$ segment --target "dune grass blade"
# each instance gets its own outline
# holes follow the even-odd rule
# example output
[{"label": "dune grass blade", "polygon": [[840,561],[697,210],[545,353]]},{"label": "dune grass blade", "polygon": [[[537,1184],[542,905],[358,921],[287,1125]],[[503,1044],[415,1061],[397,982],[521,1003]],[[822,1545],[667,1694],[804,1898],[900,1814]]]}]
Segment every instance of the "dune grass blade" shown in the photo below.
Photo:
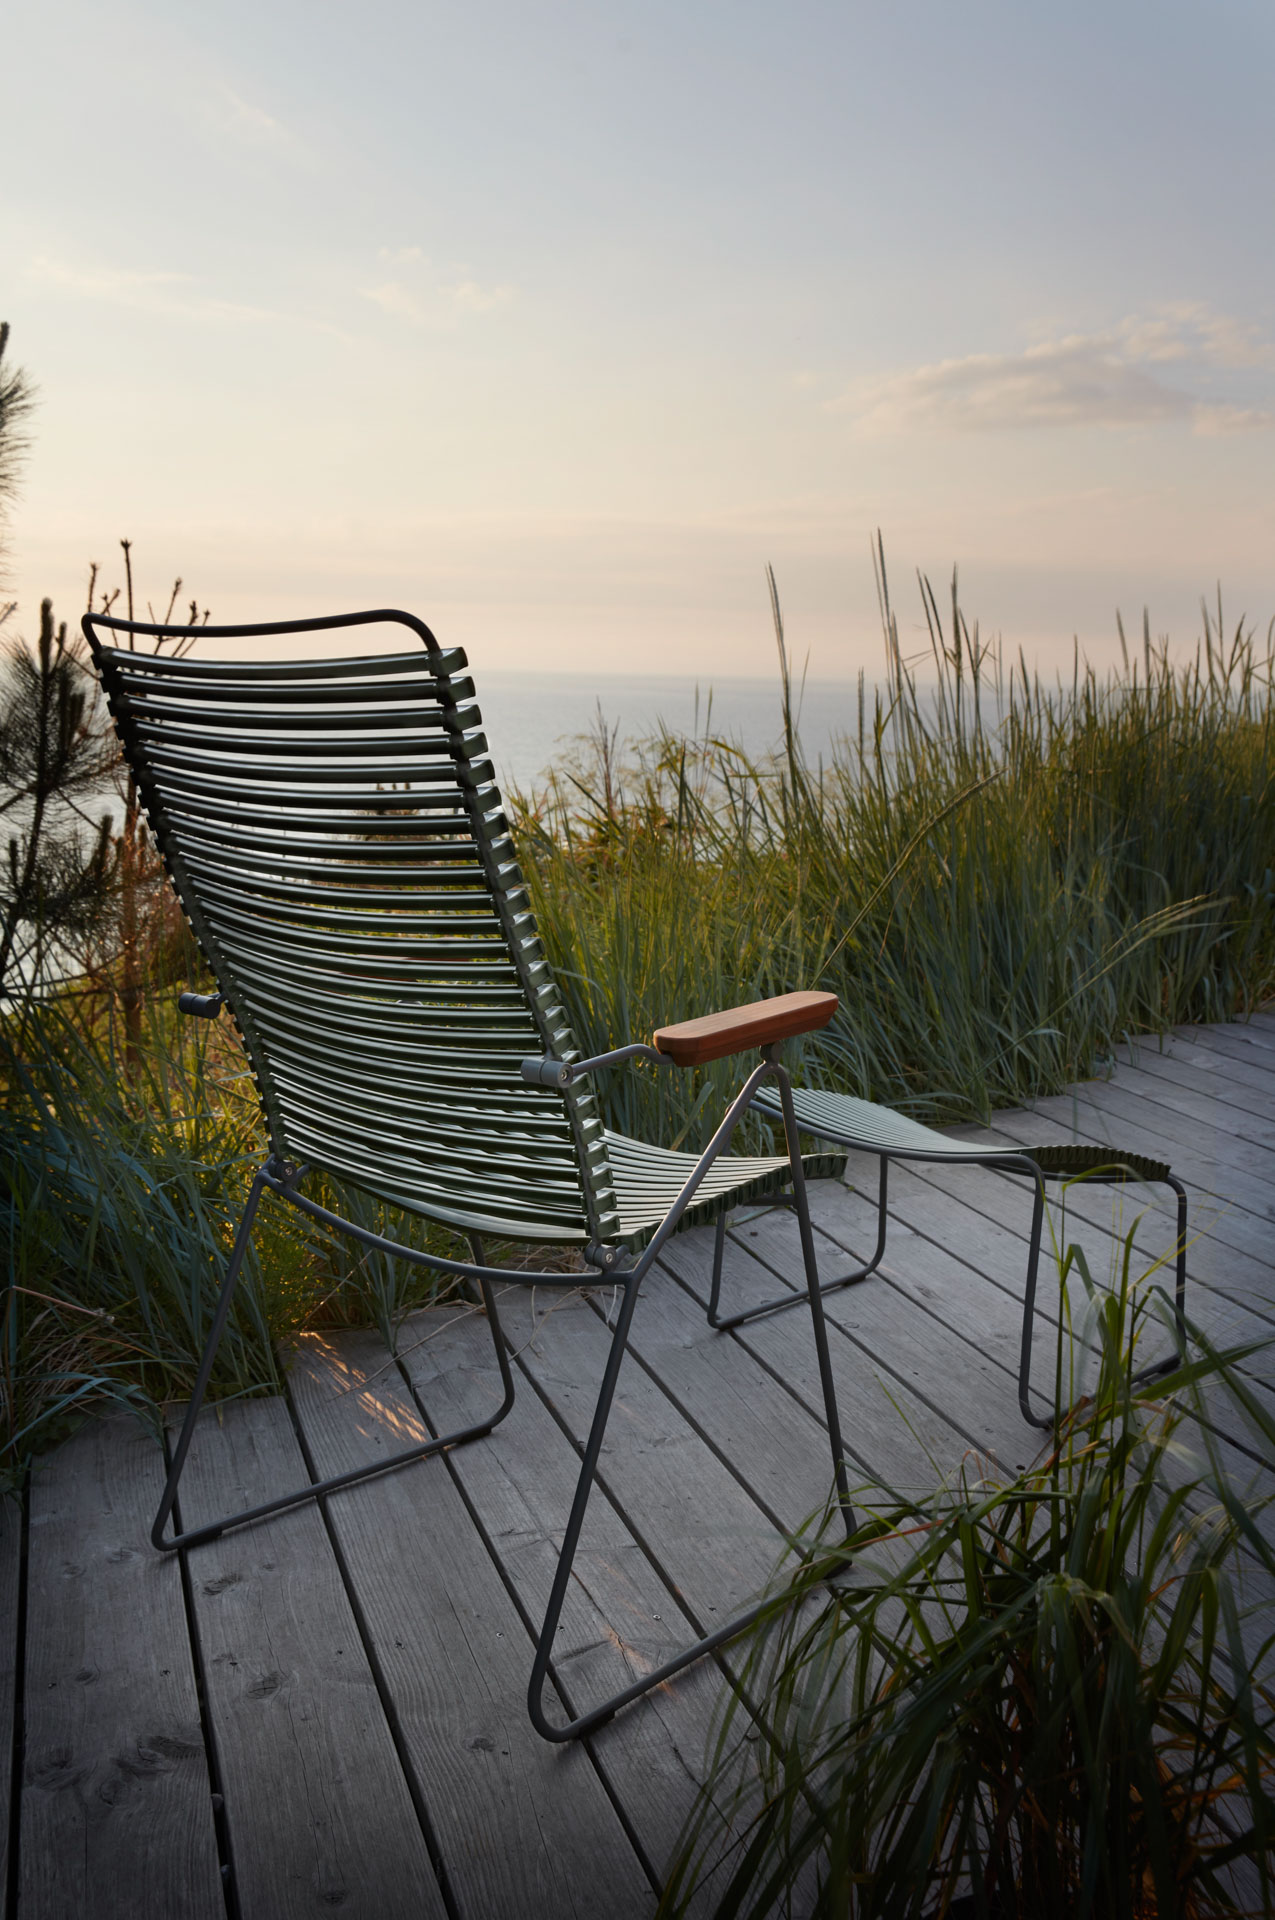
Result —
[{"label": "dune grass blade", "polygon": [[[229,1031],[178,1019],[167,1002],[152,997],[132,1072],[125,1072],[110,1023],[87,1026],[56,1001],[27,1007],[21,1020],[0,1024],[0,1073],[6,1092],[0,1123],[0,1203],[5,1225],[7,1284],[0,1354],[0,1479],[13,1481],[32,1452],[62,1436],[68,1416],[106,1399],[149,1408],[190,1391],[250,1182],[266,1151],[255,1089]],[[213,1379],[214,1397],[278,1389],[280,1346],[304,1326],[371,1323],[391,1341],[402,1314],[434,1297],[436,1283],[426,1271],[337,1241],[271,1201],[262,1208]],[[386,1209],[331,1182],[315,1181],[314,1197],[379,1230],[387,1230]],[[423,1221],[395,1215],[388,1228],[402,1240],[456,1255],[456,1237]]]},{"label": "dune grass blade", "polygon": [[[879,692],[860,686],[856,727],[817,765],[804,756],[777,585],[769,580],[782,672],[779,752],[753,759],[713,730],[711,704],[694,735],[657,734],[626,762],[613,729],[601,723],[592,754],[510,808],[543,937],[580,1043],[591,1052],[717,1008],[817,983],[838,992],[838,1018],[791,1055],[807,1081],[891,1103],[939,1123],[969,1119],[1058,1090],[1102,1067],[1120,1036],[1241,1013],[1269,991],[1275,954],[1275,777],[1271,733],[1271,643],[1208,612],[1202,647],[1177,665],[1148,639],[1133,666],[1105,680],[1079,664],[1072,680],[1050,685],[1004,660],[963,617],[954,583],[949,624],[922,583],[935,685],[920,686],[905,658],[878,553],[888,677]],[[265,1148],[253,1088],[227,1031],[176,1020],[171,1007],[184,944],[173,937],[153,961],[143,1023],[117,1044],[118,1022],[64,996],[0,1014],[0,1201],[7,1222],[6,1423],[11,1463],[40,1436],[38,1406],[78,1406],[109,1387],[177,1397],[188,1387],[248,1181]],[[276,1346],[307,1323],[374,1323],[391,1338],[401,1313],[433,1291],[422,1271],[330,1240],[267,1204],[213,1390],[246,1393],[277,1382]],[[600,1076],[599,1091],[612,1126],[665,1145],[701,1146],[737,1084],[737,1062],[687,1075],[637,1068]],[[399,1216],[389,1230],[455,1254],[453,1236]],[[337,1210],[385,1227],[380,1207],[332,1188]],[[114,1318],[89,1327],[80,1308]]]},{"label": "dune grass blade", "polygon": [[[514,807],[538,920],[582,1045],[589,1051],[711,1009],[817,983],[838,993],[843,1006],[833,1025],[804,1044],[806,1078],[944,1122],[979,1118],[1090,1076],[1124,1035],[1242,1014],[1270,989],[1275,948],[1275,764],[1271,728],[1271,645],[1241,627],[1224,647],[1210,617],[1203,646],[1181,663],[1149,644],[1140,670],[1102,678],[1079,662],[1073,679],[1051,685],[1004,661],[969,628],[955,599],[950,633],[926,585],[936,684],[921,686],[903,659],[884,586],[890,677],[884,689],[860,692],[858,728],[813,768],[802,756],[784,646],[783,739],[774,756],[751,758],[707,728],[690,739],[663,732],[621,756],[614,735]],[[663,1140],[702,1144],[731,1072],[729,1065],[695,1077],[626,1071],[601,1086],[612,1125]]]},{"label": "dune grass blade", "polygon": [[[1167,1308],[1158,1290],[1131,1284],[1128,1253],[1114,1293],[1084,1287],[1101,1355],[1094,1392],[1064,1420],[1053,1444],[1029,1470],[1001,1480],[969,1466],[926,1501],[870,1500],[846,1571],[835,1535],[807,1540],[805,1562],[775,1595],[724,1709],[714,1768],[664,1897],[662,1916],[706,1911],[697,1891],[716,1872],[715,1920],[794,1914],[825,1920],[949,1913],[1050,1920],[1269,1912],[1275,1889],[1275,1669],[1269,1623],[1275,1564],[1266,1523],[1270,1476],[1257,1491],[1236,1485],[1204,1421],[1203,1391],[1231,1392],[1268,1459],[1275,1439],[1271,1416],[1234,1373],[1234,1359],[1194,1335],[1186,1364],[1157,1384],[1136,1385],[1133,1370]],[[760,1739],[743,1700],[763,1703]]]}]

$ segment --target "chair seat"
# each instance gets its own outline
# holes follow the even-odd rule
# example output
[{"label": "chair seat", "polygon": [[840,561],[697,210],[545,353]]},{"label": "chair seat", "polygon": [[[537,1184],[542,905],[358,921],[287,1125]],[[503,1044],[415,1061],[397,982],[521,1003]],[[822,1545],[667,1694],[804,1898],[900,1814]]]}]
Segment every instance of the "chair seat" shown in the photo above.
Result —
[{"label": "chair seat", "polygon": [[[654,1146],[608,1130],[604,1135],[621,1224],[620,1237],[625,1240],[645,1235],[660,1224],[698,1162],[698,1155]],[[759,1197],[786,1183],[789,1171],[788,1156],[736,1156],[723,1154],[707,1169],[696,1200],[683,1219],[690,1224],[715,1215],[719,1204],[727,1199],[733,1205]],[[838,1177],[844,1169],[844,1155],[802,1155],[806,1178]]]},{"label": "chair seat", "polygon": [[[1131,1177],[1153,1183],[1169,1180],[1169,1164],[1113,1147],[1068,1144],[998,1148],[984,1143],[957,1140],[886,1107],[850,1096],[808,1088],[793,1088],[793,1101],[799,1124],[808,1131],[850,1148],[907,1158],[969,1162],[1032,1161],[1047,1178],[1067,1179],[1111,1172],[1112,1179]],[[782,1117],[778,1095],[767,1085],[754,1098],[752,1106],[772,1118]]]},{"label": "chair seat", "polygon": [[[956,1140],[892,1109],[850,1096],[806,1087],[794,1087],[793,1098],[798,1121],[805,1129],[850,1148],[900,1156],[955,1161],[1025,1158],[1025,1149],[1013,1147],[1000,1149],[985,1143]],[[753,1107],[773,1119],[781,1118],[780,1101],[767,1084],[754,1096]]]}]

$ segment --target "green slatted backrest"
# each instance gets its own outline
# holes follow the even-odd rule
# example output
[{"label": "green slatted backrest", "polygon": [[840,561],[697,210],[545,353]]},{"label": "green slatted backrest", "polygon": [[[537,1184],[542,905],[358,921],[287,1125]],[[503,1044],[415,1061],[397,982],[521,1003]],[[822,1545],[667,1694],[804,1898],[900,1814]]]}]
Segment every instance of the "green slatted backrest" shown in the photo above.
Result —
[{"label": "green slatted backrest", "polygon": [[619,1226],[600,1118],[587,1082],[564,1093],[523,1083],[518,1064],[528,1053],[580,1057],[541,948],[490,763],[463,651],[452,649],[297,662],[179,660],[102,645],[93,618],[84,622],[151,830],[247,1049],[275,1153],[289,1160],[318,1163],[385,1197],[452,1224],[538,1239],[612,1239]]}]

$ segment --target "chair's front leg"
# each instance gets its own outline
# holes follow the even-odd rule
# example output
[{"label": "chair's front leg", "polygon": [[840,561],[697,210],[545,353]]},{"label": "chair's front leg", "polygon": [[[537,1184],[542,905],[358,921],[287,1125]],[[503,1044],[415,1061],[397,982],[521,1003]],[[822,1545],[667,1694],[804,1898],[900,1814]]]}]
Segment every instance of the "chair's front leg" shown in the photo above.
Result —
[{"label": "chair's front leg", "polygon": [[[493,1427],[502,1421],[515,1403],[515,1383],[507,1347],[503,1334],[492,1284],[486,1277],[478,1277],[477,1284],[480,1298],[488,1320],[503,1388],[503,1401],[489,1424]],[[487,1264],[483,1242],[477,1234],[472,1233],[468,1236],[476,1265],[481,1267]]]},{"label": "chair's front leg", "polygon": [[[1023,1160],[1020,1170],[1033,1173],[1036,1188],[1030,1246],[1019,1371],[1019,1403],[1025,1419],[1042,1430],[1053,1431],[1057,1417],[1045,1418],[1033,1413],[1030,1403],[1031,1350],[1038,1268],[1041,1249],[1044,1205],[1044,1177],[1031,1161]],[[1137,1370],[1131,1377],[1137,1384],[1172,1371],[1186,1358],[1186,1331],[1185,1308],[1187,1237],[1187,1194],[1181,1182],[1170,1173],[1164,1180],[1176,1194],[1176,1225],[1174,1311],[1177,1350]],[[1056,1402],[1061,1400],[1061,1379],[1056,1381]],[[1060,1303],[1060,1343],[1062,1336]]]},{"label": "chair's front leg", "polygon": [[1053,1430],[1055,1420],[1037,1415],[1032,1409],[1030,1399],[1030,1381],[1035,1301],[1043,1230],[1045,1191],[1043,1174],[1029,1161],[1024,1160],[1021,1170],[1032,1174],[1034,1185],[1034,1200],[1021,1339],[1018,1387],[1019,1404],[1024,1417],[1033,1426],[1045,1430]]},{"label": "chair's front leg", "polygon": [[[730,1315],[721,1316],[719,1310],[725,1251],[726,1217],[724,1208],[718,1218],[707,1316],[709,1325],[718,1331],[728,1331],[801,1303],[801,1292],[777,1296]],[[880,1159],[877,1234],[875,1249],[871,1259],[863,1266],[820,1283],[820,1295],[826,1295],[862,1281],[875,1273],[883,1257],[886,1245],[888,1224],[888,1178],[889,1154],[881,1154]],[[786,1196],[771,1204],[795,1207],[795,1200]]]},{"label": "chair's front leg", "polygon": [[1187,1238],[1188,1234],[1188,1206],[1186,1190],[1182,1183],[1170,1173],[1163,1180],[1176,1194],[1175,1282],[1173,1308],[1175,1324],[1175,1349],[1162,1358],[1139,1369],[1132,1377],[1136,1383],[1168,1374],[1187,1360],[1187,1329],[1185,1311]]},{"label": "chair's front leg", "polygon": [[714,1252],[707,1317],[710,1327],[720,1328],[722,1324],[718,1317],[725,1248],[728,1208],[723,1200],[715,1225]]},{"label": "chair's front leg", "polygon": [[765,1599],[712,1631],[598,1706],[556,1727],[544,1712],[543,1694],[558,1628],[642,1279],[690,1202],[708,1166],[725,1149],[759,1079],[770,1073],[779,1080],[785,1111],[785,1127],[794,1174],[794,1196],[816,1340],[838,1499],[848,1538],[854,1526],[835,1389],[820,1295],[816,1260],[790,1082],[769,1047],[761,1049],[767,1066],[756,1070],[727,1113],[696,1168],[633,1271],[614,1276],[624,1292],[593,1417],[542,1627],[538,1638],[528,1692],[528,1711],[533,1725],[543,1738],[559,1744],[586,1734],[609,1721],[618,1710],[746,1630],[770,1604]]},{"label": "chair's front leg", "polygon": [[1177,1202],[1177,1234],[1175,1290],[1175,1310],[1179,1355],[1183,1362],[1187,1359],[1187,1333],[1185,1312],[1187,1240],[1188,1232],[1188,1206],[1186,1190],[1182,1182],[1170,1173],[1166,1182],[1175,1193]]},{"label": "chair's front leg", "polygon": [[586,1735],[608,1722],[618,1711],[747,1630],[772,1604],[766,1598],[709,1632],[599,1705],[557,1726],[545,1714],[543,1694],[562,1610],[573,1567],[640,1285],[640,1278],[620,1277],[626,1293],[616,1324],[544,1620],[538,1637],[528,1693],[528,1712],[534,1728],[548,1741],[561,1744]]},{"label": "chair's front leg", "polygon": [[555,1638],[612,1405],[641,1281],[619,1276],[624,1293],[585,1449],[544,1619],[537,1644],[528,1693],[528,1710],[534,1727],[548,1741],[563,1742],[587,1732],[611,1718],[617,1708],[646,1690],[651,1683],[645,1679],[597,1708],[557,1728],[547,1719],[543,1704],[543,1690]]},{"label": "chair's front leg", "polygon": [[813,1326],[818,1366],[830,1441],[838,1502],[842,1511],[847,1539],[855,1529],[830,1352],[801,1152],[798,1125],[792,1098],[791,1081],[785,1069],[772,1057],[771,1063],[780,1093],[786,1141],[792,1171],[794,1202]]},{"label": "chair's front leg", "polygon": [[528,1711],[533,1725],[543,1738],[558,1744],[581,1736],[604,1724],[622,1707],[743,1631],[758,1617],[766,1602],[725,1623],[602,1704],[557,1727],[546,1717],[543,1701],[544,1684],[549,1671],[554,1642],[568,1586],[642,1280],[693,1197],[709,1166],[726,1148],[754,1090],[767,1068],[757,1067],[731,1105],[683,1189],[645,1249],[635,1269],[614,1276],[624,1292],[582,1460],[575,1493],[534,1658],[528,1693]]}]

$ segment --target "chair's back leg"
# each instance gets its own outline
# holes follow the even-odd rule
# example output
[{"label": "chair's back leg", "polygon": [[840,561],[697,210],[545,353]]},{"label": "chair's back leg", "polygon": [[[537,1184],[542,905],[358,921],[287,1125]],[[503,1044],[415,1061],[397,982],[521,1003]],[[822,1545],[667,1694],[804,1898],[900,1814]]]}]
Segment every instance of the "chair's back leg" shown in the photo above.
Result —
[{"label": "chair's back leg", "polygon": [[849,1494],[849,1485],[814,1242],[798,1129],[789,1078],[785,1069],[772,1060],[782,1103],[786,1143],[792,1172],[793,1196],[813,1325],[816,1352],[832,1454],[835,1483],[847,1537],[853,1534],[856,1522]]},{"label": "chair's back leg", "polygon": [[1188,1206],[1186,1190],[1181,1181],[1170,1174],[1167,1181],[1177,1197],[1177,1236],[1176,1257],[1175,1312],[1179,1356],[1184,1362],[1187,1354],[1185,1307],[1188,1222]]},{"label": "chair's back leg", "polygon": [[261,1168],[254,1179],[236,1236],[192,1393],[174,1452],[162,1497],[151,1531],[151,1543],[161,1551],[169,1549],[174,1543],[163,1538],[164,1530],[175,1501],[178,1485],[232,1304],[233,1295],[249,1246],[252,1227],[264,1187],[266,1168]]},{"label": "chair's back leg", "polygon": [[716,1223],[713,1263],[707,1316],[710,1327],[718,1327],[718,1319],[727,1225],[727,1206],[722,1202]]},{"label": "chair's back leg", "polygon": [[888,1175],[890,1155],[883,1153],[880,1157],[878,1204],[878,1226],[876,1246],[872,1258],[858,1278],[866,1278],[876,1270],[885,1252],[888,1226]]}]

